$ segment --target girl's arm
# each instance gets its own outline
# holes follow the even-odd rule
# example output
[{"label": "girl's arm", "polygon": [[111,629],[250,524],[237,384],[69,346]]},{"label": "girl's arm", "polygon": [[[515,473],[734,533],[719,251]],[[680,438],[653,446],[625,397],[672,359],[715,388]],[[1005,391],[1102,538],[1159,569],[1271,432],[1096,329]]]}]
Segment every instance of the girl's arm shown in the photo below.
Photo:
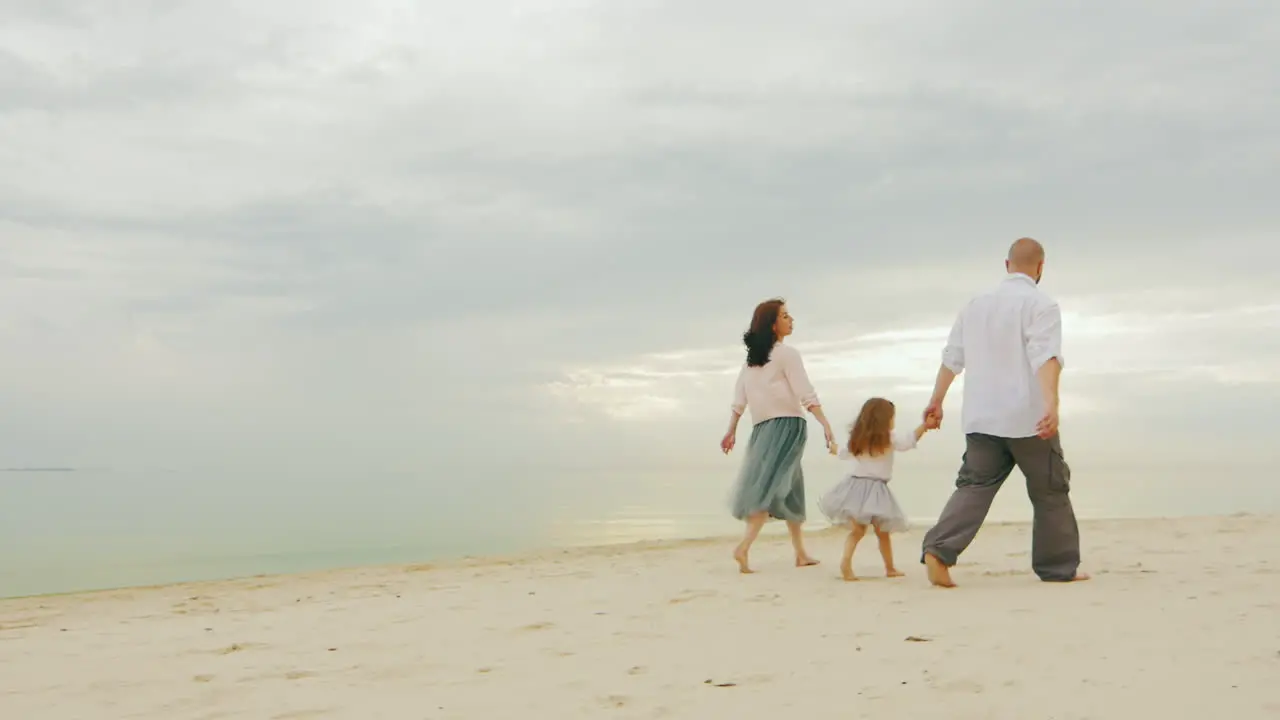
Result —
[{"label": "girl's arm", "polygon": [[925,424],[920,424],[913,430],[907,433],[899,431],[894,431],[891,435],[891,439],[895,450],[900,451],[906,451],[914,449],[927,430]]}]

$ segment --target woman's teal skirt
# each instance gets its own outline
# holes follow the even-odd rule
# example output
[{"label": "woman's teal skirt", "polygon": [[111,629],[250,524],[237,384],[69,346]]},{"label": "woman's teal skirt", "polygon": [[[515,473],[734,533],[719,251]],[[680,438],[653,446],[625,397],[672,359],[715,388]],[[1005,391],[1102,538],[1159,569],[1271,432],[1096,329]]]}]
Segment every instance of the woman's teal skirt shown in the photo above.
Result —
[{"label": "woman's teal skirt", "polygon": [[806,504],[801,459],[807,439],[807,421],[801,417],[779,417],[762,422],[753,426],[746,454],[731,500],[731,510],[734,517],[741,520],[760,512],[767,512],[771,518],[794,522],[804,522],[806,518]]}]

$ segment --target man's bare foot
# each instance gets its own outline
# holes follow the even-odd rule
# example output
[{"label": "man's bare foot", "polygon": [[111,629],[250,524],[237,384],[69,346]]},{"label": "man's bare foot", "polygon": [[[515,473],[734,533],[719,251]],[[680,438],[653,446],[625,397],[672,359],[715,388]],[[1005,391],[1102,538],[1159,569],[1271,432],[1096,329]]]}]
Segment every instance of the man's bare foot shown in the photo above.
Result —
[{"label": "man's bare foot", "polygon": [[796,567],[807,567],[819,565],[819,561],[809,556],[805,555],[806,556],[797,557],[796,562]]},{"label": "man's bare foot", "polygon": [[928,578],[931,584],[938,587],[949,588],[957,587],[950,577],[949,569],[941,560],[932,554],[925,553],[925,561]]},{"label": "man's bare foot", "polygon": [[749,567],[747,552],[740,546],[734,549],[733,556],[734,560],[738,563],[740,572],[742,574],[751,574],[755,572]]},{"label": "man's bare foot", "polygon": [[886,569],[886,577],[893,578],[900,577],[904,576],[904,573],[896,569],[891,567]]},{"label": "man's bare foot", "polygon": [[841,576],[844,581],[850,582],[857,581],[859,578],[855,575],[851,565],[846,565],[842,564],[840,568]]}]

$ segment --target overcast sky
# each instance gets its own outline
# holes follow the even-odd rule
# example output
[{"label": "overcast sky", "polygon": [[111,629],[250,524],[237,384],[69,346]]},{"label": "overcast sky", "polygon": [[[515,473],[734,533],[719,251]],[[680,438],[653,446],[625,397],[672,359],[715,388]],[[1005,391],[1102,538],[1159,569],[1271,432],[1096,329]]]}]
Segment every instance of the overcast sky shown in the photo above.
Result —
[{"label": "overcast sky", "polygon": [[[452,483],[495,482],[477,468],[514,465],[523,482],[570,466],[595,472],[595,481],[640,465],[693,469],[726,486],[733,466],[716,452],[742,350],[737,343],[756,301],[783,294],[798,322],[794,339],[839,427],[870,393],[885,394],[914,416],[923,405],[947,328],[965,298],[999,281],[1008,243],[1029,234],[1049,249],[1043,288],[1060,300],[1066,317],[1063,438],[1070,458],[1119,492],[1154,498],[1171,472],[1204,480],[1199,492],[1276,500],[1270,445],[1280,403],[1280,3],[1111,0],[1070,4],[924,0],[873,2],[486,0],[451,2],[0,0],[0,465],[448,470]],[[958,391],[948,405],[950,422],[925,455],[944,494],[960,450]]]}]

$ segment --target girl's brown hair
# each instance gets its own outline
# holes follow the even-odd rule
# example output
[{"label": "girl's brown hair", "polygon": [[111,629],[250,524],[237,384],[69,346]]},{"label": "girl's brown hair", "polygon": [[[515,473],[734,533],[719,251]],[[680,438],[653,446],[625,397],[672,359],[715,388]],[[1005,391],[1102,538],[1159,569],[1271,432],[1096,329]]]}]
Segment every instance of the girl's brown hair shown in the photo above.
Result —
[{"label": "girl's brown hair", "polygon": [[849,452],[855,456],[869,455],[874,456],[881,455],[891,447],[891,433],[890,429],[895,413],[895,405],[886,399],[877,397],[866,400],[851,430],[848,445]]}]

